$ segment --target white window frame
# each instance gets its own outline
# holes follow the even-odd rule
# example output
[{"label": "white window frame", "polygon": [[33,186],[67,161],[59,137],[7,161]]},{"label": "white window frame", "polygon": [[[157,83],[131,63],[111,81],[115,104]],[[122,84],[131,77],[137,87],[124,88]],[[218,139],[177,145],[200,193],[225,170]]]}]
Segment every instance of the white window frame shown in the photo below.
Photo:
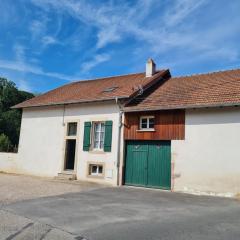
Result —
[{"label": "white window frame", "polygon": [[[89,164],[89,175],[94,176],[103,176],[103,172],[105,170],[103,168],[104,168],[102,164]],[[95,173],[92,172],[92,167],[95,166],[97,167],[97,172]],[[99,169],[101,166],[102,168],[102,172],[100,174]]]},{"label": "white window frame", "polygon": [[[145,130],[154,130],[154,127],[152,128],[149,127],[149,123],[150,121],[148,120],[152,119],[156,119],[155,118],[154,116],[142,116],[140,117],[139,126],[140,130],[144,131]],[[142,128],[142,121],[143,119],[147,119],[147,127],[146,128]],[[155,123],[154,124],[155,126]]]},{"label": "white window frame", "polygon": [[[88,162],[87,167],[87,177],[100,178],[104,178],[105,174],[105,163],[103,162]],[[97,166],[97,171],[96,173],[92,173],[92,168],[93,166]],[[99,167],[102,167],[102,173],[99,173]]]},{"label": "white window frame", "polygon": [[[78,121],[70,121],[66,123],[66,130],[65,137],[67,138],[71,138],[69,139],[75,138],[73,139],[77,138],[78,130]],[[74,124],[72,123],[76,124],[76,133],[73,135],[69,135],[69,125],[72,124]]]},{"label": "white window frame", "polygon": [[[95,151],[102,151],[104,150],[104,146],[105,132],[105,122],[103,121],[94,121],[96,122],[92,122],[92,149]],[[104,132],[103,130],[102,132],[102,126],[99,132],[98,130],[99,136],[98,143],[99,141],[98,147],[95,147],[95,133],[96,135],[95,129],[95,125],[98,124],[103,124],[104,128]],[[102,149],[101,146],[101,133],[103,132]]]}]

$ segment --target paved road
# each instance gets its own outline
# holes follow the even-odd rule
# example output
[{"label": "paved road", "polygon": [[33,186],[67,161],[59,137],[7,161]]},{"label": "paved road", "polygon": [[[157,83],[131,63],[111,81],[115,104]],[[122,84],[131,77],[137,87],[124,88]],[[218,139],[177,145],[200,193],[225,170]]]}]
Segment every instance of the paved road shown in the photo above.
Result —
[{"label": "paved road", "polygon": [[[2,214],[10,214],[9,221],[5,219],[6,225],[10,226],[12,221],[19,222],[14,218],[22,218],[26,221],[21,220],[21,226],[15,233],[21,232],[15,236],[14,231],[10,233],[13,238],[9,238],[9,232],[0,231],[0,239],[78,239],[101,240],[158,240],[162,239],[167,240],[186,240],[191,239],[198,240],[202,239],[221,240],[236,240],[240,239],[240,201],[213,197],[204,197],[146,189],[126,188],[108,188],[86,191],[87,192],[65,194],[60,196],[41,198],[14,203],[8,205],[3,207]],[[23,233],[27,234],[30,231],[35,232],[35,238],[23,238]],[[34,226],[41,233],[37,235]]]}]

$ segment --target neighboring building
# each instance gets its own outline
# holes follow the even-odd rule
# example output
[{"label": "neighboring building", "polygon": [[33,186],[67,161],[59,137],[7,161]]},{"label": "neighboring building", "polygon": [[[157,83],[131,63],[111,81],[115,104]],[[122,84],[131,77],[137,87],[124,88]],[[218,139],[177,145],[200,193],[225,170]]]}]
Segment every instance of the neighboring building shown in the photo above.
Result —
[{"label": "neighboring building", "polygon": [[240,121],[240,70],[233,70],[182,77],[171,77],[170,72],[166,70],[156,71],[154,62],[150,59],[146,66],[146,73],[140,73],[99,79],[95,80],[74,82],[22,103],[14,107],[23,109],[18,158],[18,172],[44,176],[55,176],[63,174],[82,180],[103,182],[113,185],[122,184],[176,190],[174,191],[210,192],[222,194],[235,194],[240,193],[240,154],[239,150]]}]

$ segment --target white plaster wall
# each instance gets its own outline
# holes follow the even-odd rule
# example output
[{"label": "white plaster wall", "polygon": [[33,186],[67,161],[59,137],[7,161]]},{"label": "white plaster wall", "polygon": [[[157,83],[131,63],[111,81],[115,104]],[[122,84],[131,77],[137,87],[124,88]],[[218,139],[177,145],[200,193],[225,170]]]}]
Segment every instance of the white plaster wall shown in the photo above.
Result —
[{"label": "white plaster wall", "polygon": [[50,108],[38,108],[24,109],[22,117],[20,137],[18,152],[18,158],[20,167],[22,173],[27,174],[42,176],[56,176],[61,169],[61,162],[63,147],[64,128],[62,123],[62,119],[63,111],[62,107],[54,107]]},{"label": "white plaster wall", "polygon": [[17,163],[18,164],[17,158],[18,154],[16,153],[10,153],[0,152],[0,172],[15,173],[19,172],[18,171]]},{"label": "white plaster wall", "polygon": [[[55,176],[63,170],[64,163],[65,129],[63,122],[74,121],[78,121],[77,147],[76,156],[76,173],[79,180],[95,181],[109,183],[115,185],[116,183],[117,140],[118,132],[118,123],[119,111],[118,106],[114,103],[99,103],[95,104],[68,105],[65,108],[64,120],[63,117],[63,107],[48,107],[24,109],[23,113],[19,149],[19,161],[21,162],[22,172],[24,173],[42,176]],[[112,145],[112,151],[108,153],[102,152],[95,152],[91,151],[87,152],[83,151],[84,122],[89,121],[106,121],[109,120],[113,120]],[[105,172],[109,172],[112,171],[112,178],[99,178],[87,177],[87,161],[96,162],[105,162]]]},{"label": "white plaster wall", "polygon": [[172,141],[172,157],[174,172],[174,190],[179,191],[185,191],[198,193],[211,193],[227,195],[233,195],[240,192],[240,108],[223,108],[219,109],[213,109],[191,110],[186,110],[186,118],[185,141]]},{"label": "white plaster wall", "polygon": [[[78,179],[82,180],[102,182],[111,184],[116,185],[117,181],[117,149],[118,129],[119,113],[119,109],[117,105],[112,103],[113,104],[103,103],[97,104],[89,104],[85,106],[81,107],[75,106],[73,105],[66,108],[65,115],[65,121],[71,121],[71,119],[78,119],[79,121],[78,133],[77,170],[77,175]],[[111,152],[107,152],[83,151],[84,122],[91,121],[107,121],[109,120],[113,120],[112,139],[112,147]],[[102,180],[102,178],[87,177],[88,174],[87,165],[88,162],[94,162],[105,163],[105,176]],[[112,172],[112,177],[107,178],[106,173]]]}]

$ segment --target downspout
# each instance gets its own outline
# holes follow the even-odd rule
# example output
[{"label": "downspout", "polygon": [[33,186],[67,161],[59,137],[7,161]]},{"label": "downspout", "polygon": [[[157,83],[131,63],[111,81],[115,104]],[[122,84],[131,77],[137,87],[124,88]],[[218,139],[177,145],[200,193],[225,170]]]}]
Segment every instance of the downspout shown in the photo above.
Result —
[{"label": "downspout", "polygon": [[62,126],[65,126],[65,104],[63,104],[63,109],[62,122]]},{"label": "downspout", "polygon": [[118,99],[118,97],[116,97],[115,99],[117,106],[118,104],[119,109],[119,113],[118,130],[118,140],[117,145],[118,143],[117,150],[117,184],[119,187],[120,183],[119,179],[120,173],[120,156],[121,152],[120,154],[121,142],[121,137],[122,121],[122,117],[123,113],[122,109],[121,104]]}]

